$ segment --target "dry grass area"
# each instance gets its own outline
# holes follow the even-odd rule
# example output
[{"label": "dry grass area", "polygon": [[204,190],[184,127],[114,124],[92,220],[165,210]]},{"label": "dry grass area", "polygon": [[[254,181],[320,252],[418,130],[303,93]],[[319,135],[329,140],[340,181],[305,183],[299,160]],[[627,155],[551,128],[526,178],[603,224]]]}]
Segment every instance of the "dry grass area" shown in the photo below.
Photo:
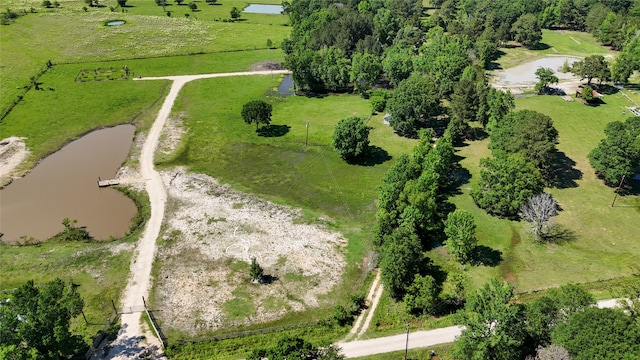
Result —
[{"label": "dry grass area", "polygon": [[[162,173],[168,195],[168,204],[165,216],[165,229],[158,246],[154,297],[154,306],[159,309],[158,316],[165,330],[172,329],[192,335],[216,330],[222,327],[245,325],[278,319],[288,312],[304,310],[322,305],[324,297],[340,281],[345,265],[343,253],[346,240],[341,234],[330,230],[320,221],[316,224],[302,223],[300,211],[268,202],[253,195],[238,192],[206,175],[187,173],[185,169],[177,168]],[[257,284],[249,281],[249,264],[253,256],[264,269],[266,274],[277,278],[272,284]]]}]

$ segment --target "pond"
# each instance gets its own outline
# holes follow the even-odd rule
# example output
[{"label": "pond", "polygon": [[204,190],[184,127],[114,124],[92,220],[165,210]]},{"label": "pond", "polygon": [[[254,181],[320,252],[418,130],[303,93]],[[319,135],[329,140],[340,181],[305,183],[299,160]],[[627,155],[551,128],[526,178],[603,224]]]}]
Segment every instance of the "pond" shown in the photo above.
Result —
[{"label": "pond", "polygon": [[294,86],[293,82],[292,75],[285,75],[282,80],[277,89],[277,94],[286,96],[290,95],[294,95]]},{"label": "pond", "polygon": [[125,21],[123,20],[113,20],[115,21],[110,21],[106,23],[106,26],[119,26],[125,24]]},{"label": "pond", "polygon": [[62,222],[63,218],[78,219],[77,226],[86,226],[87,231],[96,239],[105,240],[112,236],[117,238],[125,235],[137,210],[132,200],[113,188],[99,188],[97,184],[98,178],[107,179],[114,178],[118,169],[126,159],[132,144],[135,129],[134,125],[122,125],[92,132],[70,143],[57,152],[44,159],[29,173],[24,177],[15,181],[0,191],[0,233],[3,233],[1,241],[9,243],[17,242],[22,236],[31,237],[37,240],[45,240],[63,230]]},{"label": "pond", "polygon": [[539,59],[497,72],[501,83],[508,84],[519,84],[534,83],[539,82],[534,72],[540,67],[551,68],[555,73],[556,76],[561,80],[577,79],[577,77],[570,73],[563,73],[559,71],[563,66],[566,60],[569,66],[581,58],[562,56],[549,56]]},{"label": "pond", "polygon": [[283,7],[279,5],[274,5],[254,4],[250,4],[250,5],[245,8],[244,8],[243,12],[246,13],[272,14],[281,14],[283,10]]}]

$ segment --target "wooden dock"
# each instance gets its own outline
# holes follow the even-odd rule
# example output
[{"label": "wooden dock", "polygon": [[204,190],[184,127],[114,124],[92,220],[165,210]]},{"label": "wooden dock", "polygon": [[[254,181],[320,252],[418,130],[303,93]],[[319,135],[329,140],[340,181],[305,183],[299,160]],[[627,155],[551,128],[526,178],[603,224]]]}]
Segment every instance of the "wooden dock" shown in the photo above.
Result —
[{"label": "wooden dock", "polygon": [[119,180],[117,179],[113,179],[101,180],[99,177],[98,180],[98,186],[101,187],[107,187],[117,185],[119,184]]}]

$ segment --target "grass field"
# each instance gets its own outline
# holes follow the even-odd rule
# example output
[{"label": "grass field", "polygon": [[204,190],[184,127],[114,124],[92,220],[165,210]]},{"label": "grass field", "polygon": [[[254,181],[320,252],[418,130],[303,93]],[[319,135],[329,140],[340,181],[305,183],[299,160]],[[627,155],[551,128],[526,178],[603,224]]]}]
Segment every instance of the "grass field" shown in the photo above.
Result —
[{"label": "grass field", "polygon": [[[16,136],[25,137],[25,143],[32,153],[26,166],[30,167],[39,159],[57,150],[66,143],[94,129],[124,123],[135,123],[142,128],[145,122],[153,119],[168,88],[168,82],[136,82],[123,80],[76,82],[74,80],[82,68],[94,69],[106,64],[65,65],[55,66],[40,78],[43,90],[30,90],[24,98],[0,124],[0,132],[5,136]],[[119,68],[125,64],[113,62],[112,66]]]},{"label": "grass field", "polygon": [[498,50],[503,54],[495,61],[500,68],[508,68],[546,56],[551,55],[564,55],[579,56],[583,57],[596,54],[605,56],[608,55],[614,55],[614,52],[603,46],[592,36],[587,33],[572,31],[564,31],[543,29],[540,49],[534,50],[530,50],[513,43],[511,47],[501,48]]},{"label": "grass field", "polygon": [[[243,21],[232,23],[213,20],[220,17],[228,18],[231,6],[242,8],[247,4],[238,0],[222,1],[221,5],[211,6],[199,1],[200,12],[192,12],[185,6],[171,5],[167,7],[181,8],[179,16],[168,17],[151,1],[134,0],[129,2],[126,13],[109,11],[109,6],[116,6],[115,1],[102,8],[90,8],[87,13],[80,9],[86,5],[81,1],[61,1],[61,8],[56,10],[43,10],[40,1],[24,1],[2,0],[0,4],[2,8],[9,7],[15,10],[33,7],[39,12],[20,17],[10,25],[0,27],[0,88],[2,93],[0,108],[4,108],[11,103],[34,75],[50,60],[54,63],[84,62],[155,57],[244,50],[264,49],[270,39],[274,46],[279,46],[290,30],[284,15],[243,14]],[[114,27],[103,26],[106,20],[121,19],[126,21],[125,25]],[[194,14],[186,19],[181,12]],[[184,71],[188,71],[188,67],[181,67]]]}]

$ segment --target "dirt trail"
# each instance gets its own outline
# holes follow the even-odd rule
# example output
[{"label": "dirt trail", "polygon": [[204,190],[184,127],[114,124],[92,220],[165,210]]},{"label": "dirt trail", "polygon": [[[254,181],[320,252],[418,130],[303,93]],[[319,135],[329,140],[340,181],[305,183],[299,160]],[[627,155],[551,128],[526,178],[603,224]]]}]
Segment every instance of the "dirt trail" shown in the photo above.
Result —
[{"label": "dirt trail", "polygon": [[[177,76],[140,78],[135,80],[169,80],[173,81],[171,88],[144,143],[140,157],[141,176],[145,181],[145,187],[150,199],[151,215],[141,238],[139,239],[131,266],[131,275],[125,289],[121,303],[122,308],[134,308],[139,309],[143,304],[142,298],[148,296],[150,285],[151,271],[156,249],[156,240],[159,234],[164,216],[167,195],[160,174],[154,169],[153,160],[155,151],[163,128],[179,92],[186,83],[194,80],[221,77],[255,75],[286,74],[288,70],[271,70],[267,71],[242,72]],[[159,348],[156,339],[144,335],[140,327],[140,320],[141,312],[133,312],[121,315],[121,329],[116,340],[112,344],[106,359],[124,359],[134,357],[143,352],[147,352],[147,348]],[[153,357],[159,358],[164,356],[159,355]],[[146,336],[147,344],[143,343]]]}]

